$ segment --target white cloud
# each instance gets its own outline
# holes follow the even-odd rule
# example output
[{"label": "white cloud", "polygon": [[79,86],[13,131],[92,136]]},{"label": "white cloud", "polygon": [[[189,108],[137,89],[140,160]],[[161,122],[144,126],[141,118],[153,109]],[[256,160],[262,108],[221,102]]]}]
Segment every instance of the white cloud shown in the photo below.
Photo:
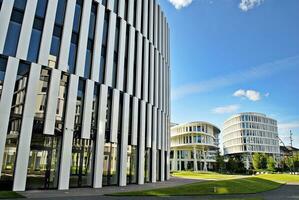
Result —
[{"label": "white cloud", "polygon": [[186,7],[191,4],[193,0],[169,0],[170,3],[173,4],[176,9],[180,9],[184,7]]},{"label": "white cloud", "polygon": [[236,91],[235,91],[233,95],[234,96],[239,97],[243,97],[248,99],[252,101],[257,101],[261,99],[261,96],[259,92],[254,90],[246,90],[240,89]]},{"label": "white cloud", "polygon": [[230,105],[226,106],[223,106],[214,108],[212,111],[214,113],[218,114],[233,113],[237,111],[240,107],[239,105]]},{"label": "white cloud", "polygon": [[278,128],[282,131],[291,131],[289,130],[299,128],[299,121],[292,121],[294,122],[279,123],[278,124]]},{"label": "white cloud", "polygon": [[241,3],[240,1],[239,7],[241,10],[246,12],[247,11],[254,8],[255,7],[260,5],[264,0],[241,0]]},{"label": "white cloud", "polygon": [[265,97],[269,97],[270,95],[270,93],[268,91],[266,94],[265,92]]},{"label": "white cloud", "polygon": [[204,80],[200,82],[190,83],[177,87],[172,90],[172,100],[176,100],[185,97],[189,95],[201,93],[211,91],[233,85],[266,77],[278,73],[282,71],[293,69],[298,67],[299,63],[299,55],[295,56],[286,58],[284,59],[275,61],[250,68],[246,70],[242,70],[237,72],[222,74],[212,79]]}]

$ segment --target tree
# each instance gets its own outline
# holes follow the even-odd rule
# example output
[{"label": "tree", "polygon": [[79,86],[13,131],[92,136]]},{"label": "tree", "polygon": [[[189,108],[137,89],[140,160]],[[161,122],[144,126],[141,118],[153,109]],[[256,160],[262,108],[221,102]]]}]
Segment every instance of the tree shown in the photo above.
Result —
[{"label": "tree", "polygon": [[216,171],[221,172],[223,172],[225,169],[225,165],[224,156],[223,156],[218,153],[216,159]]},{"label": "tree", "polygon": [[261,169],[261,154],[259,153],[254,153],[252,157],[252,162],[253,166],[256,171],[260,169]]},{"label": "tree", "polygon": [[294,165],[294,161],[293,156],[287,156],[284,158],[284,162],[290,171],[293,171]]},{"label": "tree", "polygon": [[273,157],[271,156],[270,155],[267,159],[267,170],[272,171],[272,172],[275,171],[275,167],[276,163]]}]

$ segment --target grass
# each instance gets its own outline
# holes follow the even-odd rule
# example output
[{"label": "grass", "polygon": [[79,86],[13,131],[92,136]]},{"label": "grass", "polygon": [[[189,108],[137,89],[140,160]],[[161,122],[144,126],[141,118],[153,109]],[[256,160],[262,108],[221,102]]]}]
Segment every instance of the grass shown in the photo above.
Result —
[{"label": "grass", "polygon": [[0,191],[0,199],[4,199],[15,198],[24,198],[23,196],[15,192],[11,191]]},{"label": "grass", "polygon": [[179,172],[173,172],[172,175],[176,177],[187,178],[197,179],[201,179],[214,180],[214,179],[219,180],[225,180],[235,178],[239,178],[242,176],[238,175],[233,175],[221,174],[213,172],[207,172],[201,171],[197,172],[189,171],[183,171]]},{"label": "grass", "polygon": [[111,195],[122,196],[185,196],[212,195],[235,194],[242,194],[257,193],[275,189],[279,188],[283,184],[260,178],[254,177],[247,177],[249,178],[231,179],[216,181],[208,181],[189,184],[168,188],[163,188],[152,190],[138,191],[132,192],[116,193]]},{"label": "grass", "polygon": [[263,174],[261,175],[257,175],[256,177],[264,179],[273,181],[283,183],[299,183],[299,175],[282,174]]}]

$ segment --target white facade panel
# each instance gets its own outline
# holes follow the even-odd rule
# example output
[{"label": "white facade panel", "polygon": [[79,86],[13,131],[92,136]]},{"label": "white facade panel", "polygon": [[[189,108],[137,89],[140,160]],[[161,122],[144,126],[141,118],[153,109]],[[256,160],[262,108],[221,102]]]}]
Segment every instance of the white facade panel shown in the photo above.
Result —
[{"label": "white facade panel", "polygon": [[136,74],[135,79],[136,77],[135,86],[135,95],[137,98],[141,98],[141,88],[142,70],[142,53],[143,41],[142,36],[139,32],[137,35],[137,41],[136,64]]},{"label": "white facade panel", "polygon": [[65,15],[64,23],[61,41],[60,51],[59,55],[58,68],[59,69],[63,71],[67,71],[69,69],[68,62],[70,47],[71,42],[72,32],[74,17],[75,12],[76,0],[68,0],[67,3]]},{"label": "white facade panel", "polygon": [[16,54],[16,57],[22,59],[26,60],[29,48],[30,41],[32,30],[35,14],[35,12],[37,4],[37,0],[28,0],[26,4],[26,6],[23,20],[19,38],[18,46]]},{"label": "white facade panel", "polygon": [[84,101],[83,113],[82,126],[81,138],[86,139],[90,139],[91,129],[92,110],[93,103],[94,85],[95,84],[94,81],[90,80],[86,80],[85,90]]},{"label": "white facade panel", "polygon": [[139,107],[138,103],[138,99],[135,97],[133,97],[132,110],[132,120],[131,124],[132,128],[132,142],[131,140],[132,145],[137,145],[137,139],[138,135],[137,137],[138,131],[138,114],[139,116],[138,107]]},{"label": "white facade panel", "polygon": [[43,133],[49,135],[54,135],[55,124],[56,118],[57,102],[59,94],[60,81],[61,75],[61,71],[56,69],[53,69],[51,73],[51,76],[49,86],[49,90],[47,96],[48,96],[47,103],[46,111],[45,116],[45,120]]},{"label": "white facade panel", "polygon": [[131,95],[133,94],[133,86],[134,74],[134,70],[135,48],[135,29],[131,26],[130,25],[129,36],[128,53],[128,66],[127,83],[127,93]]},{"label": "white facade panel", "polygon": [[70,173],[72,150],[74,124],[76,107],[77,93],[79,81],[79,77],[75,75],[71,75],[68,90],[68,94],[67,99],[65,116],[64,125],[62,145],[61,156],[60,166],[59,177],[58,189],[60,190],[64,190],[69,189],[69,183]]},{"label": "white facade panel", "polygon": [[102,44],[103,32],[103,28],[105,12],[105,7],[100,4],[98,4],[97,9],[97,13],[95,29],[95,33],[93,51],[92,64],[91,75],[91,79],[97,82],[99,81],[99,76],[101,57]]},{"label": "white facade panel", "polygon": [[152,144],[152,106],[151,104],[147,104],[147,118],[146,122],[147,126],[145,127],[147,128],[146,133],[146,147],[151,148]]},{"label": "white facade panel", "polygon": [[138,158],[138,184],[144,184],[144,171],[145,162],[144,157],[145,159],[145,124],[146,108],[146,104],[142,99],[140,102],[140,115],[139,120],[140,125],[139,132],[139,140],[138,151],[139,149]]},{"label": "white facade panel", "polygon": [[[18,67],[19,63],[19,60],[15,58],[9,57],[7,64],[6,74],[5,74],[2,91],[1,90],[0,109],[0,139],[1,137],[0,144],[0,166],[2,166],[6,140],[9,122],[9,118],[11,110],[11,106],[13,97],[15,84],[16,80]],[[1,173],[2,167],[0,167],[0,175]]]},{"label": "white facade panel", "polygon": [[104,81],[106,85],[111,86],[112,86],[112,79],[113,67],[114,49],[115,37],[116,19],[116,14],[115,14],[112,12],[110,12],[109,22],[108,39],[107,45],[106,60],[105,79]]},{"label": "white facade panel", "polygon": [[118,128],[119,110],[120,94],[119,90],[114,89],[113,91],[112,100],[112,105],[111,118],[110,135],[110,142],[118,143],[117,142],[117,136]]},{"label": "white facade panel", "polygon": [[120,159],[120,180],[119,185],[121,186],[125,186],[127,183],[127,162],[128,158],[127,154],[128,148],[128,135],[129,119],[129,115],[130,109],[129,111],[130,101],[130,97],[128,94],[124,94],[123,99],[122,121],[121,133],[122,134],[121,136],[122,140],[121,140]]},{"label": "white facade panel", "polygon": [[156,172],[157,166],[156,168],[157,163],[156,159],[157,151],[157,108],[155,107],[153,107],[152,114],[152,150],[152,167],[152,182],[156,182],[157,177],[156,176]]},{"label": "white facade panel", "polygon": [[93,187],[96,188],[101,188],[102,186],[103,167],[104,153],[105,135],[106,115],[107,109],[107,105],[108,87],[104,85],[101,85],[100,90],[98,109],[98,113],[97,132],[96,142],[95,153],[95,163],[94,165],[95,167],[93,179]]},{"label": "white facade panel", "polygon": [[12,11],[13,9],[14,1],[12,0],[7,1],[7,0],[2,2],[2,6],[0,12],[0,20],[1,24],[0,35],[0,53],[3,53],[6,37],[8,31],[9,25],[10,20]]},{"label": "white facade panel", "polygon": [[57,4],[58,6],[58,0],[51,0],[53,1],[48,1],[47,8],[44,25],[43,33],[41,39],[40,50],[38,59],[38,63],[42,65],[47,66],[48,64],[49,57],[52,39],[56,14]]},{"label": "white facade panel", "polygon": [[76,66],[75,72],[76,70],[76,75],[83,77],[84,75],[85,62],[86,58],[86,53],[88,38],[89,27],[91,7],[92,3],[92,0],[84,0],[83,3],[83,7],[82,11],[81,22],[78,47],[77,53]]},{"label": "white facade panel", "polygon": [[26,182],[28,163],[29,159],[30,147],[32,132],[33,123],[36,98],[38,90],[38,84],[41,70],[41,66],[36,64],[32,64],[28,80],[24,108],[21,127],[20,131],[18,147],[18,152],[16,158],[14,176],[13,191],[24,191],[26,186]]},{"label": "white facade panel", "polygon": [[125,58],[126,34],[126,24],[125,20],[122,19],[120,22],[119,42],[118,60],[117,65],[117,75],[116,88],[122,91],[124,90],[124,85],[123,87],[124,79],[124,72],[125,62]]},{"label": "white facade panel", "polygon": [[149,86],[148,88],[149,82],[149,43],[147,39],[144,39],[144,43],[143,50],[144,48],[143,61],[143,73],[142,71],[143,79],[143,89],[142,87],[143,95],[143,100],[148,101],[148,92]]}]

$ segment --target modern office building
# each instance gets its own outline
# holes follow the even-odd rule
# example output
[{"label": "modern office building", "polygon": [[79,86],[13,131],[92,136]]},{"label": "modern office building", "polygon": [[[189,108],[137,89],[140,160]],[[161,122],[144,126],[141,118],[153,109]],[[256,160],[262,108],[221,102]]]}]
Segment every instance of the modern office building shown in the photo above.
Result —
[{"label": "modern office building", "polygon": [[220,129],[214,125],[207,122],[198,121],[196,122],[192,122],[180,125],[173,126],[171,129],[171,142],[170,161],[171,171],[192,170],[196,171],[199,170],[213,170],[215,166],[216,158],[217,154],[219,150],[219,139]]},{"label": "modern office building", "polygon": [[224,155],[235,155],[237,154],[242,155],[247,169],[250,167],[252,153],[258,152],[267,154],[272,156],[276,159],[279,159],[280,150],[277,126],[277,121],[263,114],[251,112],[246,112],[244,113],[236,114],[224,122],[223,135],[223,143]]},{"label": "modern office building", "polygon": [[0,164],[0,188],[21,191],[29,189],[68,189],[72,187],[88,187],[99,188],[106,185],[142,184],[146,182],[164,181],[169,178],[170,127],[169,104],[170,57],[169,44],[169,27],[165,16],[156,0],[0,0]]}]

